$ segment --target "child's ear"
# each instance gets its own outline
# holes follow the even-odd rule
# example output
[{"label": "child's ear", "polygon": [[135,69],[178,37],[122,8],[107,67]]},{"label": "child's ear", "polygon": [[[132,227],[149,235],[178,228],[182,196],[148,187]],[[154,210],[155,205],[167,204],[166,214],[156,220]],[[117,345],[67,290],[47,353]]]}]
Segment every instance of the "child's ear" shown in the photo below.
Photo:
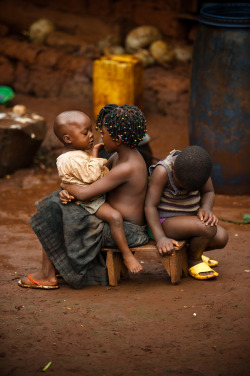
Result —
[{"label": "child's ear", "polygon": [[118,135],[116,140],[116,144],[117,146],[121,145],[122,141],[122,137],[119,135]]},{"label": "child's ear", "polygon": [[70,144],[72,142],[69,135],[64,135],[63,138],[63,142],[67,144]]}]

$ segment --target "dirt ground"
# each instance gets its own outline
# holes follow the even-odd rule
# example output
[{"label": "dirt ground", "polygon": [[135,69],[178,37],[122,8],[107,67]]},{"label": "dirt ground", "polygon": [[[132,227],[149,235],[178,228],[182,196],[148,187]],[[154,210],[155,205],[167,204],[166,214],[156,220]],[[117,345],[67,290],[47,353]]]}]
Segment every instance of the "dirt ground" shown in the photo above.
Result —
[{"label": "dirt ground", "polygon": [[[77,291],[62,283],[59,290],[47,291],[23,289],[16,284],[19,278],[39,268],[41,251],[39,242],[28,224],[28,220],[35,212],[34,201],[59,188],[55,169],[43,170],[33,167],[17,171],[7,179],[0,179],[0,192],[1,210],[0,214],[1,294],[0,320],[1,324],[0,359],[0,370],[2,376],[34,376],[40,374],[43,367],[52,362],[46,373],[50,375],[118,376],[151,375],[198,376],[202,375],[241,376],[249,375],[250,360],[249,329],[249,278],[250,274],[249,253],[250,234],[248,225],[241,225],[225,222],[220,223],[229,231],[229,241],[226,249],[210,252],[209,256],[219,260],[217,270],[220,276],[214,281],[197,281],[190,277],[182,279],[180,285],[171,285],[170,279],[161,265],[153,255],[142,258],[137,254],[144,268],[143,272],[119,283],[117,287],[92,286]],[[165,117],[158,114],[146,114],[153,153],[158,158],[162,158],[170,149],[188,146],[187,111],[187,107],[175,108]],[[244,214],[250,214],[250,196],[217,196],[214,211],[219,218],[242,220]],[[80,103],[32,98],[17,95],[14,102],[24,104],[51,122],[57,113],[63,110],[82,107]],[[84,109],[90,116],[92,109]]]}]

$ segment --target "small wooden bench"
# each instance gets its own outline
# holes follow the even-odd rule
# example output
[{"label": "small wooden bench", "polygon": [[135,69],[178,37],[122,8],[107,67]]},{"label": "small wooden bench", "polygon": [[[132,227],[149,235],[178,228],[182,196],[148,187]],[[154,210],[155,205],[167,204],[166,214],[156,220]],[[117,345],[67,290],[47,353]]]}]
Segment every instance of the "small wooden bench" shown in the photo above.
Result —
[{"label": "small wooden bench", "polygon": [[[180,242],[180,246],[174,248],[175,252],[172,256],[161,256],[158,251],[156,247],[155,241],[151,240],[146,245],[130,248],[132,252],[138,252],[143,253],[154,252],[158,257],[162,263],[165,269],[171,278],[171,283],[175,284],[179,283],[182,276],[188,276],[188,266],[186,241]],[[121,253],[118,249],[104,248],[101,250],[107,252],[107,256],[106,263],[108,271],[109,283],[110,286],[117,286],[119,281],[121,277],[126,278],[129,276],[128,270],[124,264]]]}]

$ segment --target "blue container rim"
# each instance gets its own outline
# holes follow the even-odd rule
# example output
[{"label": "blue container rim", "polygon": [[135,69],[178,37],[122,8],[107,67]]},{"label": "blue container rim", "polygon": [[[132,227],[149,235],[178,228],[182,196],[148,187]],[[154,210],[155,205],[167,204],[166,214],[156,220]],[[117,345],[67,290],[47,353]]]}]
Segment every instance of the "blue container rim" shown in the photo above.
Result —
[{"label": "blue container rim", "polygon": [[250,3],[224,3],[222,4],[217,4],[203,7],[200,11],[200,15],[198,17],[198,21],[203,24],[214,26],[236,28],[250,28]]}]

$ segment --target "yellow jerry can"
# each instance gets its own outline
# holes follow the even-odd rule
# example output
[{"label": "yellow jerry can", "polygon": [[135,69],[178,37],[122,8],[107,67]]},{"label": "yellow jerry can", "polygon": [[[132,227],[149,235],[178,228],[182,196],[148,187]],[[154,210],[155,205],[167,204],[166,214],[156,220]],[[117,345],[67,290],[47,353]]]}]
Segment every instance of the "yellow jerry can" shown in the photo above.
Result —
[{"label": "yellow jerry can", "polygon": [[96,119],[99,112],[106,104],[115,104],[119,105],[128,104],[133,104],[137,106],[142,110],[143,100],[143,67],[140,59],[132,55],[123,54],[121,55],[114,55],[106,56],[94,61],[93,70],[93,93],[94,115],[94,119]]}]

